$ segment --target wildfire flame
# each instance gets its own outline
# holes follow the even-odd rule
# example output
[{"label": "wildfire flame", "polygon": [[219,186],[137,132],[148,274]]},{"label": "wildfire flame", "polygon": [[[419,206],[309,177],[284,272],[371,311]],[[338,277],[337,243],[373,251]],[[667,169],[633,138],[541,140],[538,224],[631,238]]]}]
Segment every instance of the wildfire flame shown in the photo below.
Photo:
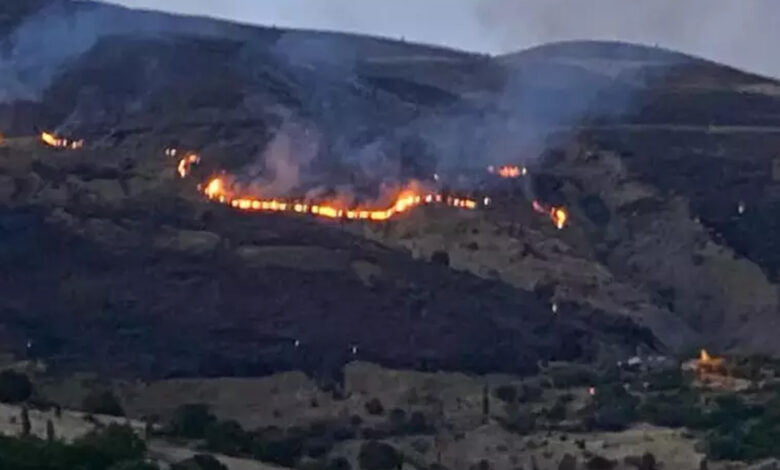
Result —
[{"label": "wildfire flame", "polygon": [[69,139],[56,137],[55,135],[47,132],[42,132],[40,138],[45,144],[55,148],[68,149],[74,150],[82,148],[84,145],[84,140],[71,140]]},{"label": "wildfire flame", "polygon": [[189,154],[183,158],[179,161],[177,169],[178,173],[181,178],[186,178],[190,173],[192,166],[200,162],[200,157],[196,154]]},{"label": "wildfire flame", "polygon": [[278,198],[272,199],[261,199],[243,196],[231,196],[222,177],[214,177],[203,187],[203,192],[208,199],[220,202],[242,211],[270,212],[287,212],[311,215],[324,218],[335,219],[386,221],[417,206],[431,204],[443,204],[453,207],[472,210],[477,208],[477,201],[467,198],[462,198],[431,193],[421,194],[413,190],[403,190],[390,207],[383,209],[355,208],[345,208],[333,203],[315,203],[308,201]]},{"label": "wildfire flame", "polygon": [[492,174],[497,173],[499,177],[504,178],[517,178],[522,175],[524,177],[527,173],[527,168],[513,165],[507,165],[501,166],[497,168],[491,165],[487,167],[488,172]]},{"label": "wildfire flame", "polygon": [[708,363],[712,361],[712,358],[709,354],[704,348],[700,352],[700,362],[704,363]]},{"label": "wildfire flame", "polygon": [[550,214],[553,221],[558,230],[563,229],[566,225],[568,218],[568,212],[563,208],[557,207],[552,209]]},{"label": "wildfire flame", "polygon": [[538,201],[532,201],[532,206],[535,211],[539,213],[548,215],[558,230],[565,228],[569,218],[567,210],[562,207],[553,207],[547,208]]}]

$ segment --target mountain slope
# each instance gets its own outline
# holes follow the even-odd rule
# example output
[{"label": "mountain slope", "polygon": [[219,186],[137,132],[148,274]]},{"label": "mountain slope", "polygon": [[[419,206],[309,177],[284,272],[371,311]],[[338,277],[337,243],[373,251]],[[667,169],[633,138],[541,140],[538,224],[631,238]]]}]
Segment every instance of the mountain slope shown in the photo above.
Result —
[{"label": "mountain slope", "polygon": [[[122,370],[152,375],[255,374],[284,368],[334,369],[354,355],[396,366],[526,372],[542,359],[595,359],[610,352],[631,353],[643,347],[680,351],[706,344],[743,351],[779,352],[769,333],[777,312],[777,204],[776,145],[780,108],[773,81],[674,53],[622,44],[566,43],[497,58],[357,36],[260,28],[122,9],[95,3],[59,1],[22,21],[4,41],[12,53],[5,60],[0,122],[11,139],[1,155],[4,259],[16,265],[16,275],[3,278],[4,335],[20,353],[32,339],[32,351],[64,366]],[[470,214],[424,210],[369,230],[282,217],[250,216],[207,204],[195,190],[196,180],[175,181],[174,162],[162,152],[169,147],[195,151],[203,158],[199,176],[226,170],[249,182],[268,181],[294,196],[342,191],[356,198],[376,197],[380,189],[416,178],[479,196],[490,195],[496,202],[490,209]],[[25,139],[37,127],[88,140],[85,150],[57,153]],[[572,222],[561,232],[528,208],[533,198],[570,209]],[[532,175],[513,182],[491,180],[483,171],[488,164],[527,163]],[[59,46],[34,55],[31,36],[42,24],[57,25],[48,41]],[[441,250],[447,250],[455,272],[427,261]],[[284,152],[269,151],[280,136],[294,143]],[[661,345],[637,324],[651,328]],[[748,209],[734,216],[741,200]],[[78,31],[78,42],[64,40]]]}]

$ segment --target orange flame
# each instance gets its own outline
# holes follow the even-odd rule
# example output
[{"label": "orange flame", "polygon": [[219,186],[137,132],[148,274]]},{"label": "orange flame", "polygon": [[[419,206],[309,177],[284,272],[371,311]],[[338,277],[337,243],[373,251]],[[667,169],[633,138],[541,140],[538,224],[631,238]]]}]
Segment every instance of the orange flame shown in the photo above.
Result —
[{"label": "orange flame", "polygon": [[551,208],[551,212],[550,214],[554,224],[559,230],[563,229],[566,225],[568,219],[568,215],[567,211],[563,208],[559,207]]},{"label": "orange flame", "polygon": [[200,162],[199,156],[195,154],[189,154],[180,160],[178,164],[177,171],[181,178],[185,178],[189,175],[192,166]]},{"label": "orange flame", "polygon": [[704,349],[701,349],[700,354],[700,361],[704,363],[708,363],[712,361],[712,359],[708,352]]},{"label": "orange flame", "polygon": [[84,145],[84,140],[71,140],[64,138],[59,138],[52,134],[47,132],[42,132],[40,138],[45,144],[55,148],[69,149],[74,150],[82,148]]},{"label": "orange flame", "polygon": [[546,214],[549,216],[556,228],[560,230],[564,228],[567,224],[569,216],[567,210],[562,207],[552,207],[548,209],[536,200],[532,200],[532,207],[537,213]]},{"label": "orange flame", "polygon": [[517,178],[522,175],[527,175],[527,168],[513,165],[507,165],[501,166],[497,168],[491,165],[487,167],[487,171],[492,174],[496,173],[502,178]]},{"label": "orange flame", "polygon": [[353,208],[344,208],[332,203],[311,203],[287,199],[261,199],[244,196],[233,197],[227,188],[223,177],[213,177],[206,185],[203,192],[208,199],[221,202],[241,211],[274,212],[289,212],[301,214],[308,214],[323,218],[357,220],[386,221],[415,207],[426,204],[442,203],[448,206],[470,210],[477,209],[477,202],[471,198],[445,197],[440,194],[420,194],[413,190],[402,191],[390,207],[383,209]]}]

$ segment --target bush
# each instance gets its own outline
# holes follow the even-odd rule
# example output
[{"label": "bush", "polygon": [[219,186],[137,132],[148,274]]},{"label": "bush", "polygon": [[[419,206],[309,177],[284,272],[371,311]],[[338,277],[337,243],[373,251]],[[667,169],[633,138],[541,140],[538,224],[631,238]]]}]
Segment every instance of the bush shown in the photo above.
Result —
[{"label": "bush", "polygon": [[28,377],[24,374],[10,370],[6,370],[0,373],[0,402],[11,403],[16,403],[25,401],[32,395],[33,387]]},{"label": "bush", "polygon": [[590,386],[598,381],[598,377],[593,371],[580,367],[566,367],[564,368],[557,368],[550,371],[549,375],[556,388],[564,388]]},{"label": "bush", "polygon": [[359,465],[362,470],[392,470],[400,468],[403,462],[402,455],[393,447],[385,443],[374,441],[369,441],[361,445],[360,451],[358,457]]},{"label": "bush", "polygon": [[86,470],[157,470],[156,466],[144,462],[145,445],[128,427],[113,425],[102,431],[95,431],[71,444],[54,441],[46,441],[32,437],[16,438],[0,437],[0,470],[71,470],[75,469]]},{"label": "bush", "polygon": [[596,397],[591,424],[597,429],[609,431],[619,431],[628,427],[637,417],[637,413],[636,408],[638,403],[638,399],[630,394],[620,385],[599,387],[596,392]]},{"label": "bush", "polygon": [[567,411],[566,403],[559,399],[555,403],[551,409],[547,411],[547,419],[552,422],[558,422],[562,421],[566,419]]},{"label": "bush", "polygon": [[518,394],[516,387],[509,385],[501,385],[495,389],[494,394],[498,399],[506,403],[513,402],[517,400]]},{"label": "bush", "polygon": [[92,460],[103,463],[96,468],[104,468],[116,463],[124,461],[137,461],[143,459],[146,451],[146,446],[144,442],[130,427],[113,424],[101,431],[93,431],[74,442],[74,447],[79,453],[92,456]]},{"label": "bush", "polygon": [[251,437],[236,421],[226,421],[209,424],[204,431],[205,445],[207,450],[228,455],[237,456],[247,452],[251,447]]},{"label": "bush", "polygon": [[670,427],[686,427],[692,429],[700,429],[706,427],[709,421],[698,405],[698,396],[692,393],[678,393],[676,394],[664,394],[651,398],[641,407],[639,412],[642,419],[648,422],[659,426]]},{"label": "bush", "polygon": [[390,426],[394,430],[398,431],[404,429],[406,425],[406,414],[404,410],[398,408],[394,408],[390,413],[388,418]]},{"label": "bush", "polygon": [[450,267],[450,259],[449,254],[445,251],[439,250],[432,253],[431,262],[434,264],[443,265],[441,266]]},{"label": "bush", "polygon": [[126,461],[117,463],[111,466],[108,470],[159,470],[159,467],[157,465],[141,460],[137,460],[135,461]]},{"label": "bush", "polygon": [[525,435],[531,433],[535,427],[535,417],[528,411],[524,409],[516,407],[513,407],[507,411],[507,418],[502,423],[504,427],[508,430],[518,434]]},{"label": "bush", "polygon": [[616,466],[616,462],[612,460],[609,460],[601,456],[596,455],[590,458],[586,463],[586,468],[590,470],[610,470]]},{"label": "bush", "polygon": [[187,404],[181,406],[176,409],[170,424],[170,432],[176,436],[193,439],[199,439],[204,437],[206,429],[211,425],[216,422],[216,418],[210,413],[208,406],[201,404]]},{"label": "bush", "polygon": [[100,414],[120,417],[124,416],[124,412],[117,398],[112,391],[106,390],[104,391],[91,393],[84,399],[82,407],[87,412],[91,414]]},{"label": "bush", "polygon": [[365,406],[366,412],[370,415],[375,415],[375,416],[384,414],[384,408],[380,400],[374,398],[366,402]]},{"label": "bush", "polygon": [[352,470],[349,461],[344,457],[337,457],[329,461],[328,466],[328,470]]},{"label": "bush", "polygon": [[211,455],[205,454],[198,454],[191,458],[178,463],[171,466],[171,470],[228,470],[228,468]]},{"label": "bush", "polygon": [[652,373],[646,378],[649,385],[648,389],[652,391],[675,390],[686,388],[688,385],[685,380],[682,371],[678,368],[673,369],[669,369]]},{"label": "bush", "polygon": [[286,432],[274,427],[264,428],[253,433],[252,452],[252,456],[258,460],[274,463],[284,466],[293,467],[303,451],[305,436],[299,433],[291,432]]}]

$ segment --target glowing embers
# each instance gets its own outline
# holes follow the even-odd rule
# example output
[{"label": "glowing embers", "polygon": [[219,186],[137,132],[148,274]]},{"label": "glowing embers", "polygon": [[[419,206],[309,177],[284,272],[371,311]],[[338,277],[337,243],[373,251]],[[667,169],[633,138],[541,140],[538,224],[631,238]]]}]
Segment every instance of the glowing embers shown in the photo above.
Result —
[{"label": "glowing embers", "polygon": [[190,174],[192,167],[200,162],[200,157],[196,154],[190,154],[180,159],[177,168],[177,172],[181,178],[186,178]]},{"label": "glowing embers", "polygon": [[531,205],[535,211],[539,213],[548,215],[551,220],[556,227],[556,228],[560,230],[566,227],[569,219],[568,211],[562,207],[546,207],[536,200],[534,200]]},{"label": "glowing embers", "polygon": [[527,175],[527,168],[524,166],[506,165],[497,167],[493,166],[488,166],[487,171],[492,174],[496,174],[502,178],[516,178]]},{"label": "glowing embers", "polygon": [[46,132],[42,132],[40,137],[42,142],[47,145],[54,148],[75,150],[83,148],[85,143],[84,140],[74,140],[63,138],[58,137],[51,133]]},{"label": "glowing embers", "polygon": [[261,199],[247,196],[235,195],[229,190],[223,177],[213,177],[202,189],[203,193],[211,200],[221,202],[241,211],[270,212],[284,212],[310,215],[323,218],[335,219],[385,221],[419,206],[437,204],[469,210],[475,210],[479,204],[473,199],[429,193],[424,194],[411,190],[403,190],[390,207],[382,209],[360,208],[346,208],[332,202],[319,202],[277,198],[271,199]]}]

